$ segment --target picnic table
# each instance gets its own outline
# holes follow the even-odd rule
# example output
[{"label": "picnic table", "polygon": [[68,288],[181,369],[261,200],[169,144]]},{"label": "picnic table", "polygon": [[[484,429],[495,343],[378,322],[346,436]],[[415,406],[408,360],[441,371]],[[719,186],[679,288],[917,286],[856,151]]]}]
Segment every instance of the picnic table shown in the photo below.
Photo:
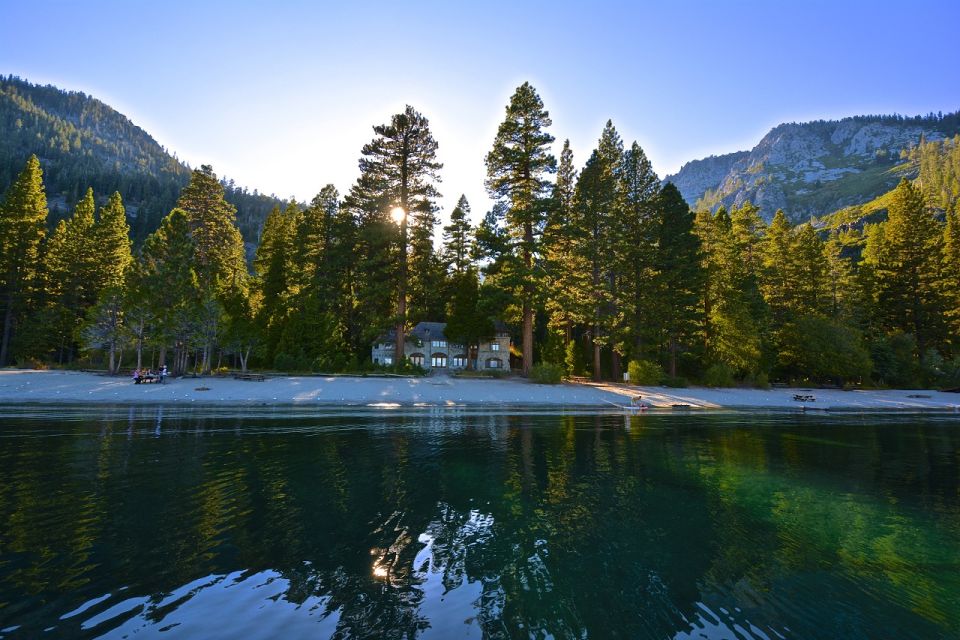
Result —
[{"label": "picnic table", "polygon": [[157,374],[141,374],[138,382],[135,378],[134,382],[140,384],[159,383],[163,383],[164,377]]},{"label": "picnic table", "polygon": [[794,401],[803,402],[815,402],[816,400],[814,395],[810,394],[796,394],[792,397]]}]

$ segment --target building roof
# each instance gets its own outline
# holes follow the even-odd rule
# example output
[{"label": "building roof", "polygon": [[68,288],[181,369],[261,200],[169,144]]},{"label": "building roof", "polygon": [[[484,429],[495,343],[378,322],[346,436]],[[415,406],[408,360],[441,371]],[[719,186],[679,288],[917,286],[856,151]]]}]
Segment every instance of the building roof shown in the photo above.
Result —
[{"label": "building roof", "polygon": [[[405,337],[408,341],[412,336],[423,342],[435,340],[447,340],[444,331],[447,323],[422,321],[417,324],[409,331]],[[394,342],[396,333],[395,329],[391,329],[377,338],[376,343]],[[498,320],[494,320],[494,327],[497,335],[505,334],[509,334],[509,330],[505,324]]]}]

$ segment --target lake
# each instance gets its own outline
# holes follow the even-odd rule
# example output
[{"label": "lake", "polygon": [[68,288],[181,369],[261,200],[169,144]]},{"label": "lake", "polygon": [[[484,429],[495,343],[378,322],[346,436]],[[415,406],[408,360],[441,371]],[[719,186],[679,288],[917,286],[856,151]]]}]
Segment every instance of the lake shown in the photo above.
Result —
[{"label": "lake", "polygon": [[952,638],[960,637],[960,415],[736,413],[732,412],[642,415],[440,409],[341,412],[291,409],[20,407],[0,407],[0,638]]}]

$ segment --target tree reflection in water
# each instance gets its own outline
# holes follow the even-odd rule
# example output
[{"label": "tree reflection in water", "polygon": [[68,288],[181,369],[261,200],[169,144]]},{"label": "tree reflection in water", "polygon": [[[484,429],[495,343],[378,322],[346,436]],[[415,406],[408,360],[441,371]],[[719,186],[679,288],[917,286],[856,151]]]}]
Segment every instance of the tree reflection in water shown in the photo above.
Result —
[{"label": "tree reflection in water", "polygon": [[193,637],[640,637],[951,637],[960,631],[954,612],[960,610],[959,432],[948,418],[841,418],[728,414],[690,416],[497,415],[435,410],[421,413],[312,415],[293,411],[232,416],[166,409],[58,415],[7,412],[0,462],[0,637],[34,637],[50,627],[63,636],[120,636],[176,629]]}]

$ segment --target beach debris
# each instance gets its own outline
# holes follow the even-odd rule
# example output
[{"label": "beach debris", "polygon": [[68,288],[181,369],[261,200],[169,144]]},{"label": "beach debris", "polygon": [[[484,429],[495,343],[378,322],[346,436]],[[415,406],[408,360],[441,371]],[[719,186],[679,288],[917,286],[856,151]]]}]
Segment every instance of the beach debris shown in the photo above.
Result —
[{"label": "beach debris", "polygon": [[196,386],[195,391],[208,391],[211,389],[208,387],[197,387]]}]

